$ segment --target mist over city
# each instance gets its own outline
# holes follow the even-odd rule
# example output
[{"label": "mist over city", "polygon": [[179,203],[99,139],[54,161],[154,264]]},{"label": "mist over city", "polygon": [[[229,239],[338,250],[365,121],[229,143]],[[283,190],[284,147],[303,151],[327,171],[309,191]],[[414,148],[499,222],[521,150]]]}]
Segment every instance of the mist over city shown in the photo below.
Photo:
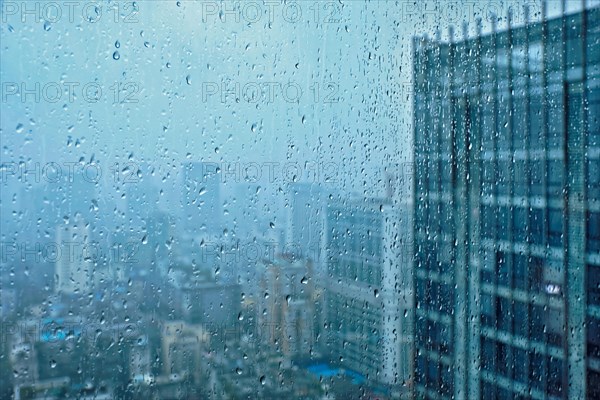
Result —
[{"label": "mist over city", "polygon": [[373,1],[271,1],[155,0],[0,1],[0,399],[553,399],[600,399],[600,0]]}]

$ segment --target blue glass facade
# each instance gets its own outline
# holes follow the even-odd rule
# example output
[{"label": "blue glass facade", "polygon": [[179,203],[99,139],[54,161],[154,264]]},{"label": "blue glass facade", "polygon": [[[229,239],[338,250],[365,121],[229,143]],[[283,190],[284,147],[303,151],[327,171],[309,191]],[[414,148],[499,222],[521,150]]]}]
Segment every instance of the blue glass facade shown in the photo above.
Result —
[{"label": "blue glass facade", "polygon": [[415,192],[416,398],[439,399],[489,399],[596,398],[600,397],[598,272],[600,268],[598,165],[600,155],[599,126],[599,70],[600,10],[596,8],[488,35],[458,40],[451,30],[449,42],[416,38],[414,50],[414,120],[416,179]]}]

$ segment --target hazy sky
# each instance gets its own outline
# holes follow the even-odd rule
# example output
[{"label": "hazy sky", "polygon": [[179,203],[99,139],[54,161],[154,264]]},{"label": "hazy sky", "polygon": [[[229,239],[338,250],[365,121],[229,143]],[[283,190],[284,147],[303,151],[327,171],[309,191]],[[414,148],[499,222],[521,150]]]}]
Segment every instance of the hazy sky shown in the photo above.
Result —
[{"label": "hazy sky", "polygon": [[[106,171],[116,163],[152,163],[167,184],[176,182],[182,161],[204,161],[246,164],[251,163],[320,163],[335,166],[337,185],[350,185],[357,191],[373,189],[383,164],[411,159],[411,45],[413,35],[433,34],[439,26],[445,33],[449,25],[465,20],[473,29],[475,17],[482,17],[487,31],[490,11],[505,17],[509,5],[515,7],[515,23],[523,23],[522,3],[529,3],[535,20],[540,2],[502,1],[443,2],[375,1],[298,2],[284,7],[277,2],[247,1],[235,12],[231,2],[155,0],[131,2],[76,2],[72,7],[63,2],[26,2],[34,14],[23,14],[23,2],[2,1],[1,50],[2,111],[0,124],[3,162],[21,160],[41,163],[86,160],[100,163]],[[557,14],[561,2],[550,1],[549,15]],[[83,88],[87,88],[88,99],[95,99],[97,87],[103,89],[98,102],[87,101]],[[13,94],[25,88],[42,96]],[[578,8],[582,2],[567,2],[569,7]],[[238,96],[225,93],[238,86]],[[261,90],[256,100],[247,97]],[[64,93],[58,99],[57,87]],[[92,5],[101,3],[99,11]]]}]

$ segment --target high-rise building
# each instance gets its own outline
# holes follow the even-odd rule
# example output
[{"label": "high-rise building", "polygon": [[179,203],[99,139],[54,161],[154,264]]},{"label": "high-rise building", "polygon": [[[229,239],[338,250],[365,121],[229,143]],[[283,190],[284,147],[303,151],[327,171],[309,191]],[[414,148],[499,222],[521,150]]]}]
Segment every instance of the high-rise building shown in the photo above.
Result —
[{"label": "high-rise building", "polygon": [[416,348],[416,394],[419,399],[587,399],[600,398],[600,298],[598,286],[600,279],[600,170],[600,110],[599,69],[600,9],[591,8],[549,20],[542,15],[542,21],[512,28],[511,23],[506,31],[482,35],[480,27],[476,36],[457,40],[450,29],[450,41],[416,39],[414,45],[415,234]]},{"label": "high-rise building", "polygon": [[289,229],[287,244],[297,249],[298,255],[304,258],[309,259],[318,264],[321,260],[322,240],[324,227],[325,197],[325,192],[319,183],[290,183],[289,188],[289,202],[290,200],[288,231]]},{"label": "high-rise building", "polygon": [[234,221],[226,225],[231,226],[237,237],[242,238],[246,238],[251,236],[255,227],[259,223],[260,207],[260,199],[262,195],[261,188],[257,183],[243,182],[235,185],[234,192],[234,197],[231,203],[231,219]]},{"label": "high-rise building", "polygon": [[328,278],[326,294],[326,318],[328,326],[328,345],[330,356],[344,366],[361,374],[373,384],[385,384],[396,393],[401,393],[405,399],[410,396],[412,355],[412,316],[409,311],[413,306],[411,270],[411,242],[409,230],[403,231],[404,222],[409,216],[409,209],[395,204],[388,199],[354,199],[329,203],[327,211],[327,260]]},{"label": "high-rise building", "polygon": [[78,213],[86,221],[93,226],[95,225],[99,215],[98,198],[98,183],[94,177],[89,177],[84,174],[76,174],[72,177],[66,175],[56,184],[47,184],[49,201],[57,205],[58,210],[61,214],[58,216],[62,221],[65,217],[72,218]]},{"label": "high-rise building", "polygon": [[57,227],[56,236],[56,252],[54,256],[56,259],[56,274],[57,278],[56,287],[57,292],[69,295],[82,295],[89,291],[92,285],[93,279],[92,273],[94,266],[95,250],[91,243],[91,229],[89,224],[78,214],[67,224]]},{"label": "high-rise building", "polygon": [[183,216],[183,227],[186,233],[193,235],[220,234],[222,229],[221,221],[223,212],[220,202],[221,173],[218,165],[215,163],[193,162],[195,163],[184,163],[183,168],[183,196],[182,200]]},{"label": "high-rise building", "polygon": [[176,376],[184,376],[192,379],[195,384],[199,383],[201,376],[201,361],[202,349],[209,339],[208,333],[199,325],[187,324],[181,321],[169,321],[164,324],[164,329],[161,333],[161,350],[163,361],[162,375],[173,377]]},{"label": "high-rise building", "polygon": [[158,188],[151,182],[153,171],[149,165],[145,164],[140,166],[139,173],[141,177],[139,180],[125,184],[126,202],[126,213],[125,230],[132,233],[137,236],[147,231],[148,223],[149,219],[158,211],[158,205],[160,197]]},{"label": "high-rise building", "polygon": [[228,328],[234,325],[238,320],[238,316],[240,312],[240,302],[241,294],[240,285],[233,283],[220,283],[209,280],[205,281],[201,280],[197,282],[189,278],[182,286],[177,288],[181,296],[181,310],[184,321],[193,324],[201,324],[220,329]]},{"label": "high-rise building", "polygon": [[315,298],[312,262],[303,259],[295,260],[285,255],[278,255],[274,260],[263,260],[259,265],[259,289],[257,314],[257,319],[261,333],[260,337],[265,345],[281,353],[288,363],[292,358],[299,359],[306,359],[311,357],[315,343]]}]

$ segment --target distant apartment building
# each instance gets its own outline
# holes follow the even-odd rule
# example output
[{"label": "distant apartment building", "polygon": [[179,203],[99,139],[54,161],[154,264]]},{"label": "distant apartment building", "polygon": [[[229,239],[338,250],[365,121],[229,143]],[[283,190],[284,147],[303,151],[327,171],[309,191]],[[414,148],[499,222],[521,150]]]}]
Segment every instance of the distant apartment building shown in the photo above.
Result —
[{"label": "distant apartment building", "polygon": [[[17,308],[18,302],[17,290],[13,287],[11,287],[9,280],[3,277],[0,277],[0,319],[6,318],[13,314]],[[0,265],[0,271],[5,271],[4,265]]]},{"label": "distant apartment building", "polygon": [[600,399],[600,79],[600,10],[595,8],[549,20],[512,27],[505,31],[469,37],[451,32],[449,42],[417,38],[414,44],[415,235],[416,349],[416,398],[422,399]]},{"label": "distant apartment building", "polygon": [[306,259],[310,259],[315,263],[320,264],[321,260],[325,217],[326,193],[323,187],[318,183],[289,183],[289,210],[288,237],[287,243],[294,248],[295,252],[300,256]]},{"label": "distant apartment building", "polygon": [[161,353],[164,361],[162,374],[166,376],[170,376],[174,378],[184,376],[191,378],[197,385],[201,380],[201,355],[203,347],[209,339],[208,333],[203,329],[201,325],[195,325],[187,324],[181,321],[169,321],[164,324],[163,331],[161,331]]},{"label": "distant apartment building", "polygon": [[292,256],[278,255],[272,260],[265,259],[258,264],[258,269],[257,320],[261,342],[276,353],[280,353],[288,365],[294,359],[307,359],[312,356],[315,345],[315,326],[316,322],[314,279],[312,261],[302,259],[294,260]]},{"label": "distant apartment building", "polygon": [[[148,165],[144,164],[139,171],[133,171],[136,175],[136,180],[125,185],[126,210],[125,215],[127,219],[127,225],[133,233],[138,234],[147,228],[148,222],[152,215],[158,211],[158,204],[160,199],[159,188],[151,182],[153,171]],[[140,175],[139,179],[136,174]]]},{"label": "distant apartment building", "polygon": [[56,229],[56,246],[57,252],[51,256],[56,258],[56,288],[57,292],[68,295],[84,295],[91,289],[93,281],[92,271],[94,266],[93,260],[95,256],[94,249],[91,245],[91,229],[89,223],[82,218],[78,213],[67,224],[59,225]]},{"label": "distant apartment building", "polygon": [[182,198],[183,220],[183,228],[186,233],[195,236],[202,234],[207,235],[220,234],[222,229],[223,210],[221,203],[221,171],[216,163],[195,162],[183,163],[182,169],[183,179]]},{"label": "distant apartment building", "polygon": [[165,259],[164,243],[168,240],[168,215],[158,210],[159,194],[159,189],[150,182],[152,171],[145,163],[141,168],[139,181],[128,183],[125,187],[126,205],[125,220],[125,228],[118,239],[126,243],[136,243],[134,254],[127,261],[143,268],[150,269],[151,264],[156,262],[157,258],[161,258],[158,253]]},{"label": "distant apartment building", "polygon": [[327,255],[328,281],[326,285],[326,319],[328,327],[328,347],[332,360],[361,374],[373,384],[383,384],[403,398],[410,398],[412,359],[412,316],[409,310],[413,308],[411,266],[412,252],[410,230],[402,228],[409,217],[409,209],[388,199],[353,199],[333,202],[327,207]]},{"label": "distant apartment building", "polygon": [[147,335],[142,335],[139,339],[134,342],[129,350],[129,375],[131,380],[135,382],[147,380],[150,378],[152,369],[151,351],[151,347],[149,344]]},{"label": "distant apartment building", "polygon": [[231,327],[237,322],[238,315],[241,310],[241,288],[239,284],[235,283],[222,283],[211,281],[196,281],[190,279],[176,289],[181,297],[181,310],[182,316],[185,322],[193,324],[201,324],[208,329],[223,329]]}]

